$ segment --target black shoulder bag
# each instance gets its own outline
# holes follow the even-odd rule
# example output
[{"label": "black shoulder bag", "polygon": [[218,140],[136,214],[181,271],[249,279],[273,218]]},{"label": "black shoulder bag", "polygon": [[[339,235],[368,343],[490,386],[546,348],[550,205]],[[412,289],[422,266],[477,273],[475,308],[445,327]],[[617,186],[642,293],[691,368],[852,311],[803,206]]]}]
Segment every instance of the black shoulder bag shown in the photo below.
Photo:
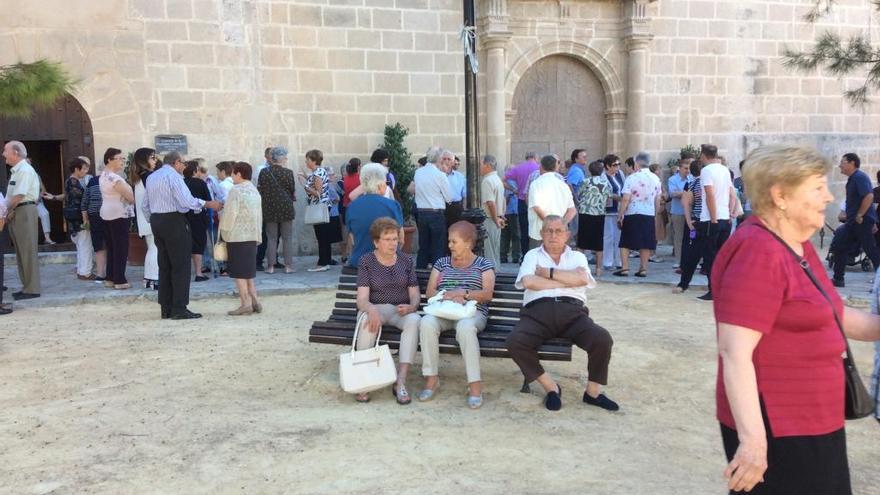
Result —
[{"label": "black shoulder bag", "polygon": [[830,305],[837,325],[846,344],[846,355],[843,360],[845,379],[845,418],[849,420],[862,418],[871,415],[875,409],[875,403],[862,381],[853,358],[842,324],[831,299],[813,274],[807,261],[799,255],[783,240],[774,232],[762,225],[757,225],[767,231],[788,249],[795,258],[807,276]]}]

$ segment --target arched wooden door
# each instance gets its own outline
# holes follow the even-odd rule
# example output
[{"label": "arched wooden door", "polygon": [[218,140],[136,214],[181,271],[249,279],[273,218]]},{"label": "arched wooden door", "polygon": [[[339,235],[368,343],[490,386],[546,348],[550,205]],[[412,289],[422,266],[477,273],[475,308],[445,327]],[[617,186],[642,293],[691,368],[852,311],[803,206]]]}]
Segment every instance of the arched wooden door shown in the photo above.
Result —
[{"label": "arched wooden door", "polygon": [[556,153],[564,159],[569,158],[571,151],[576,148],[583,148],[587,150],[589,160],[600,158],[606,154],[606,104],[604,90],[599,80],[585,64],[571,57],[556,55],[541,59],[528,69],[519,82],[515,91],[513,103],[514,116],[512,124],[511,149],[511,163],[517,163],[523,159],[526,152],[533,151],[543,154]]},{"label": "arched wooden door", "polygon": [[[67,95],[49,108],[38,112],[26,119],[0,118],[0,139],[3,143],[13,140],[22,141],[25,145],[34,167],[40,176],[47,191],[53,193],[63,193],[65,178],[69,175],[66,170],[66,163],[76,156],[87,156],[91,161],[94,174],[95,157],[92,127],[88,113],[73,96]],[[62,203],[48,200],[45,204],[50,213],[53,239],[57,242],[63,242],[67,239],[62,213]],[[0,189],[5,191],[9,168],[5,165],[0,168]]]}]

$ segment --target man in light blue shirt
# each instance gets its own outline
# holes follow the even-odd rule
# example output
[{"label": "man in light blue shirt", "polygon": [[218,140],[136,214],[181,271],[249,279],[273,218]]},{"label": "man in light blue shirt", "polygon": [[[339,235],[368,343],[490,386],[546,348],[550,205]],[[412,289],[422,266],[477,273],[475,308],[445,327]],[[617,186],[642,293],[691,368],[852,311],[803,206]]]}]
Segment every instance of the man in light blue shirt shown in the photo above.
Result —
[{"label": "man in light blue shirt", "polygon": [[440,160],[446,168],[446,172],[451,196],[451,201],[446,205],[445,218],[447,228],[460,220],[463,212],[463,201],[466,197],[466,178],[464,174],[457,171],[460,164],[459,158],[449,153]]},{"label": "man in light blue shirt", "polygon": [[[570,186],[575,202],[578,197],[577,191],[581,184],[586,178],[585,170],[587,166],[587,154],[585,149],[574,149],[571,154],[571,164],[565,177],[566,183]],[[580,216],[576,215],[569,226],[571,233],[571,239],[576,241],[579,227],[578,221]],[[576,203],[576,208],[580,209],[581,205]]]},{"label": "man in light blue shirt", "polygon": [[685,187],[694,178],[689,175],[689,167],[694,158],[683,158],[679,160],[677,173],[670,176],[667,182],[667,188],[671,201],[671,207],[670,212],[671,220],[670,225],[674,248],[674,252],[675,262],[673,267],[677,269],[680,268],[682,243],[684,238],[686,226],[685,213],[681,200]]}]

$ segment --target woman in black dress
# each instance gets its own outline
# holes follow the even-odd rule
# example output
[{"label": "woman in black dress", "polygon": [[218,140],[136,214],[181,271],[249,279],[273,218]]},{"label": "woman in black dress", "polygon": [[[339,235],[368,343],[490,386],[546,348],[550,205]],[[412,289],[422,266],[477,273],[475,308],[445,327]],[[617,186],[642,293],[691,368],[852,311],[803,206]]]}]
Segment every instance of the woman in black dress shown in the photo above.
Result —
[{"label": "woman in black dress", "polygon": [[[209,279],[201,274],[202,259],[207,241],[207,231],[209,224],[208,210],[204,209],[198,213],[190,211],[186,214],[190,227],[192,238],[192,261],[196,275],[194,281],[198,283]],[[185,162],[187,163],[183,172],[185,182],[193,197],[207,201],[211,200],[210,193],[206,182],[199,178],[194,176],[199,166],[199,162],[195,160]]]}]

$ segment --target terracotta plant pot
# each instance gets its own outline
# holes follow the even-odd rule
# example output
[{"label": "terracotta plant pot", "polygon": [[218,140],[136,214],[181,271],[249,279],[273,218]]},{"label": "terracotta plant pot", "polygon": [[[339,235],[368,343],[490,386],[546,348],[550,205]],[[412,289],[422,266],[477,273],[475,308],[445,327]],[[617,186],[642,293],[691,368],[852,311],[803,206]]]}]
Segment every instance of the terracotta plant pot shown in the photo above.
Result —
[{"label": "terracotta plant pot", "polygon": [[404,240],[403,251],[407,253],[413,254],[417,245],[415,240],[417,229],[415,226],[410,225],[406,225],[403,227],[405,239]]},{"label": "terracotta plant pot", "polygon": [[136,233],[130,232],[129,234],[128,258],[127,263],[130,266],[143,266],[145,259],[147,247],[145,240]]}]

